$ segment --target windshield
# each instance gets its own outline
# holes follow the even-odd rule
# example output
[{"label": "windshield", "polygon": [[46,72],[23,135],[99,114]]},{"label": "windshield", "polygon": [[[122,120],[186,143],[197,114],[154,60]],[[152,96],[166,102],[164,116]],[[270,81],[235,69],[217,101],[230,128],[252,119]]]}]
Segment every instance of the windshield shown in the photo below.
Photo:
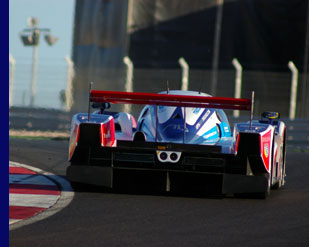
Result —
[{"label": "windshield", "polygon": [[[216,109],[198,108],[171,107],[163,106],[158,106],[158,121],[157,125],[158,131],[158,135],[157,140],[160,141],[183,142],[198,142],[198,140],[203,141],[207,139],[213,139],[219,137],[219,129],[218,125],[223,121],[227,121],[226,117],[223,111],[219,110],[217,114]],[[206,134],[211,132],[211,135]],[[228,121],[226,125],[228,127]]]}]

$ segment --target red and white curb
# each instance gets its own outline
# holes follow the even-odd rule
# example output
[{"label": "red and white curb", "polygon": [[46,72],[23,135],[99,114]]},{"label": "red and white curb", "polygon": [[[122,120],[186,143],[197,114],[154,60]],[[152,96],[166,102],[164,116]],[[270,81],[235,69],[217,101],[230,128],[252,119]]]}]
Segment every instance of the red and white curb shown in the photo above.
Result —
[{"label": "red and white curb", "polygon": [[[50,208],[57,203],[63,195],[66,195],[64,201],[62,199],[62,207],[68,205],[72,199],[74,194],[69,184],[64,179],[36,168],[29,166],[13,162],[9,162],[9,225],[32,218],[35,216],[43,214],[44,211]],[[66,187],[65,192],[63,192],[59,186]],[[60,210],[59,207],[55,212]],[[54,181],[59,180],[57,183]],[[49,178],[53,176],[53,179]]]}]

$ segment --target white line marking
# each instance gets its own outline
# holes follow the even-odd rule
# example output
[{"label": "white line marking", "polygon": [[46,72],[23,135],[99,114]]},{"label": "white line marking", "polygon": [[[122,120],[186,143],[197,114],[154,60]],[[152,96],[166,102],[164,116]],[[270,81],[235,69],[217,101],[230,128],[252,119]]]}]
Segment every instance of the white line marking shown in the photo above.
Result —
[{"label": "white line marking", "polygon": [[17,222],[22,221],[19,219],[9,219],[9,225]]},{"label": "white line marking", "polygon": [[59,196],[55,195],[47,195],[27,194],[10,194],[9,197],[9,205],[12,206],[16,206],[35,207],[48,208],[57,202]]},{"label": "white line marking", "polygon": [[52,179],[56,181],[61,187],[61,195],[58,200],[54,205],[48,209],[34,216],[24,220],[21,220],[13,221],[15,224],[10,223],[9,230],[11,230],[16,229],[21,227],[47,218],[57,213],[69,205],[73,199],[74,195],[74,191],[71,187],[70,182],[60,176],[57,176],[53,174],[37,168],[23,164],[22,164],[15,162],[9,161],[10,166],[15,166],[27,168],[31,170],[39,173],[42,175],[48,176],[52,176]]}]

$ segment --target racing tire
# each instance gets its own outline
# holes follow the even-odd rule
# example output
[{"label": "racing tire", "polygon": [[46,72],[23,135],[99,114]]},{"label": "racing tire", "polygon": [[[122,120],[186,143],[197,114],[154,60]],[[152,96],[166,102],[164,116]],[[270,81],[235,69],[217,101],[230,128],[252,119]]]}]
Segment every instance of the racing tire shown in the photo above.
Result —
[{"label": "racing tire", "polygon": [[271,185],[271,175],[266,174],[263,176],[267,177],[267,186],[265,191],[263,192],[257,192],[239,193],[234,193],[234,197],[236,198],[255,199],[265,199],[270,195]]},{"label": "racing tire", "polygon": [[254,193],[252,193],[252,196],[255,198],[261,199],[265,199],[270,195],[271,185],[271,179],[272,175],[271,174],[267,175],[268,174],[264,175],[269,177],[267,179],[268,183],[267,181],[267,186],[266,191],[262,192]]},{"label": "racing tire", "polygon": [[280,178],[278,182],[277,182],[273,185],[272,189],[276,190],[280,189],[283,185],[283,176],[284,176],[283,172],[283,168],[281,165],[280,174],[281,178]]},{"label": "racing tire", "polygon": [[273,137],[272,147],[272,151],[271,156],[272,154],[271,160],[271,164],[270,171],[267,175],[267,172],[265,175],[267,178],[267,186],[265,191],[263,192],[253,193],[254,198],[265,199],[270,195],[270,191],[273,186],[272,184],[273,174],[273,166],[274,152],[274,139]]},{"label": "racing tire", "polygon": [[284,185],[285,169],[286,152],[286,133],[284,133],[284,138],[282,151],[281,149],[280,154],[282,158],[281,161],[282,159],[282,164],[280,164],[280,177],[279,181],[275,184],[274,183],[273,189],[279,189]]}]

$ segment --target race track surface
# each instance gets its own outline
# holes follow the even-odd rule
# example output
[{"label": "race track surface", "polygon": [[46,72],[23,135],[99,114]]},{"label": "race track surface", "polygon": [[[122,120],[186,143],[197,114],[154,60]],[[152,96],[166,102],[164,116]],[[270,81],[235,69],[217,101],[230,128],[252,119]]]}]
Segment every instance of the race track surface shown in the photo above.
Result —
[{"label": "race track surface", "polygon": [[[234,198],[206,198],[183,196],[174,196],[143,194],[127,194],[115,193],[93,188],[91,191],[84,190],[76,193],[71,204],[56,214],[41,221],[10,231],[9,241],[10,245],[15,247],[22,246],[122,246],[273,246],[309,246],[309,152],[299,152],[287,151],[287,183],[283,189],[277,191],[271,190],[271,196],[266,200]],[[46,140],[30,140],[10,138],[9,156],[10,160],[34,166],[57,175],[64,176],[66,167],[68,166],[67,157],[68,141],[60,140],[56,141]]]}]

